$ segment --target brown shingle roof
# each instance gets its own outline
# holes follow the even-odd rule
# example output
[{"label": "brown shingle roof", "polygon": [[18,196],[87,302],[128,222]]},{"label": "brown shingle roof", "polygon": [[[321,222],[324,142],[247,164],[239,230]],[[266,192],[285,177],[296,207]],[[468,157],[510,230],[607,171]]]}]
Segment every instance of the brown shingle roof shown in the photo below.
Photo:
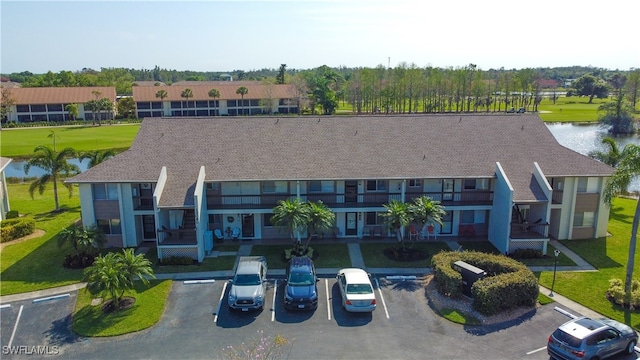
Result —
[{"label": "brown shingle roof", "polygon": [[213,88],[218,89],[221,95],[218,100],[222,99],[229,100],[242,99],[242,95],[236,94],[237,89],[242,86],[248,88],[248,93],[244,95],[244,99],[259,99],[272,98],[270,99],[294,98],[295,94],[293,85],[286,84],[278,85],[265,85],[261,84],[245,85],[237,85],[236,82],[223,82],[230,85],[186,85],[180,86],[174,85],[170,86],[138,87],[133,87],[133,97],[136,102],[143,101],[160,101],[155,94],[160,90],[165,90],[168,95],[163,101],[182,101],[186,100],[180,94],[187,88],[192,90],[194,96],[188,101],[205,100],[213,100],[208,93]]},{"label": "brown shingle roof", "polygon": [[92,92],[97,91],[101,93],[101,97],[107,98],[112,101],[116,101],[116,92],[115,87],[32,87],[30,88],[14,88],[10,90],[11,97],[16,105],[25,104],[50,104],[73,103],[85,103],[96,98]]},{"label": "brown shingle roof", "polygon": [[[160,118],[144,120],[133,144],[129,150],[73,178],[72,182],[155,182],[163,165],[168,167],[168,176],[187,178],[182,183],[194,184],[200,166],[205,165],[207,181],[342,179],[386,179],[494,177],[496,162],[500,162],[514,188],[516,201],[533,201],[540,198],[542,192],[532,184],[533,163],[537,161],[546,176],[609,176],[612,168],[560,145],[537,115],[528,114],[457,115],[440,115],[321,117],[264,117]],[[183,187],[173,199],[184,198],[187,189]]]}]

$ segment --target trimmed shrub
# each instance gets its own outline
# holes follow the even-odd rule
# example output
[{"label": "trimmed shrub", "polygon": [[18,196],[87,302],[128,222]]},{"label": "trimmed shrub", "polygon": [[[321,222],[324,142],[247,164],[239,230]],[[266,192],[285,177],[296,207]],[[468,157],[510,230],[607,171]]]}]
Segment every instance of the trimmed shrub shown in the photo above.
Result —
[{"label": "trimmed shrub", "polygon": [[160,262],[161,265],[193,265],[195,260],[188,256],[170,256],[172,257],[163,258]]},{"label": "trimmed shrub", "polygon": [[5,242],[13,240],[32,234],[35,230],[35,221],[31,218],[27,218],[23,217],[21,218],[16,218],[4,220],[0,223],[0,230],[1,234],[0,238],[0,242]]},{"label": "trimmed shrub", "polygon": [[18,218],[19,216],[19,212],[16,210],[11,210],[6,213],[6,219],[11,219]]},{"label": "trimmed shrub", "polygon": [[483,313],[489,315],[505,310],[520,306],[535,306],[539,290],[537,278],[524,264],[503,255],[497,255],[471,251],[464,252],[442,252],[432,257],[432,266],[436,287],[441,294],[452,297],[461,297],[463,288],[462,277],[452,266],[456,261],[463,261],[482,269],[487,273],[486,277],[475,282],[471,288],[474,308]]},{"label": "trimmed shrub", "polygon": [[525,259],[542,258],[543,256],[542,251],[537,249],[526,249],[522,248],[524,249],[517,249],[511,253],[510,252],[510,257],[511,257],[515,259]]},{"label": "trimmed shrub", "polygon": [[624,290],[624,282],[620,279],[615,278],[608,281],[610,285],[606,293],[606,297],[612,302],[620,306],[634,310],[640,308],[640,281],[636,280],[632,280],[631,296],[627,297]]}]

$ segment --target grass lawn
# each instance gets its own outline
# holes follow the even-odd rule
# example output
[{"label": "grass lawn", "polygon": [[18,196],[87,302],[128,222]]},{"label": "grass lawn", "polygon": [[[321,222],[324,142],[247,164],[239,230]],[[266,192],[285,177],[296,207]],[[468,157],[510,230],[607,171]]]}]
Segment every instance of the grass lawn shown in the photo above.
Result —
[{"label": "grass lawn", "polygon": [[[413,247],[428,253],[428,259],[415,262],[409,262],[393,260],[384,255],[384,249],[392,247],[399,246],[398,242],[394,241],[389,242],[382,242],[370,243],[362,242],[360,245],[361,251],[367,267],[376,268],[401,268],[430,267],[431,263],[431,257],[435,254],[441,251],[450,251],[449,247],[443,242],[416,242]],[[410,244],[406,243],[407,247]]]},{"label": "grass lawn", "polygon": [[151,280],[148,287],[138,280],[134,289],[126,292],[125,296],[136,298],[135,304],[131,308],[111,313],[103,313],[100,305],[90,305],[93,297],[88,291],[82,290],[78,291],[72,327],[73,331],[82,336],[103,337],[120,335],[142,330],[148,328],[157,323],[162,316],[168,295],[172,284],[172,280]]},{"label": "grass lawn", "polygon": [[69,226],[80,218],[80,212],[79,197],[76,188],[73,196],[69,198],[67,189],[60,185],[59,194],[60,206],[64,211],[57,213],[50,212],[55,209],[52,186],[49,185],[43,195],[35,193],[33,201],[28,193],[28,184],[7,184],[12,210],[17,210],[22,215],[31,217],[36,220],[36,228],[44,230],[45,234],[41,237],[13,244],[6,244],[0,254],[0,275],[2,279],[0,286],[0,295],[5,295],[32,291],[72,284],[81,281],[83,275],[81,270],[72,270],[64,268],[62,264],[66,254],[74,253],[71,246],[67,244],[62,248],[58,247],[56,235],[63,229]]},{"label": "grass lawn", "polygon": [[[635,200],[616,198],[612,205],[608,229],[612,237],[584,240],[564,241],[563,244],[575,252],[599,270],[595,272],[557,272],[554,291],[606,316],[628,324],[640,330],[640,312],[625,310],[612,305],[604,296],[608,288],[610,279],[617,278],[624,280],[626,272],[627,257],[632,223],[636,204]],[[543,272],[538,275],[541,285],[550,288],[552,282],[553,272]],[[634,273],[637,280],[640,270],[640,256],[636,251]]]},{"label": "grass lawn", "polygon": [[555,105],[551,99],[544,99],[541,103],[538,108],[540,118],[546,122],[597,122],[599,113],[598,108],[601,104],[613,101],[610,99],[600,99],[594,98],[591,104],[588,103],[588,97],[559,97]]},{"label": "grass lawn", "polygon": [[[314,262],[316,268],[339,268],[351,266],[351,262],[346,244],[314,244],[312,241],[309,246],[313,249],[318,252],[319,256]],[[287,249],[291,249],[293,245],[252,245],[251,255],[256,256],[261,255],[266,257],[268,265],[270,269],[286,269],[286,262],[282,260],[282,254]]]},{"label": "grass lawn", "polygon": [[[461,243],[463,250],[484,252],[492,254],[501,254],[489,241],[466,241]],[[547,255],[542,258],[522,259],[516,259],[528,266],[553,266],[555,261],[553,254],[556,248],[552,245],[548,243],[547,250]],[[561,252],[557,260],[557,266],[576,266],[576,264],[568,257]]]},{"label": "grass lawn", "polygon": [[53,146],[52,139],[48,137],[54,130],[56,137],[56,149],[70,147],[78,151],[113,149],[119,151],[129,149],[140,127],[140,124],[122,125],[85,126],[81,127],[74,126],[66,127],[3,129],[0,133],[0,152],[3,157],[24,158],[32,155],[35,147],[40,145]]},{"label": "grass lawn", "polygon": [[[191,265],[159,265],[158,263],[157,252],[155,248],[149,251],[145,256],[155,265],[153,268],[155,274],[170,273],[203,272],[209,271],[232,270],[237,257],[235,255],[231,256],[205,257],[202,263]],[[240,245],[222,245],[214,244],[214,249],[218,251],[233,252],[237,252]]]}]

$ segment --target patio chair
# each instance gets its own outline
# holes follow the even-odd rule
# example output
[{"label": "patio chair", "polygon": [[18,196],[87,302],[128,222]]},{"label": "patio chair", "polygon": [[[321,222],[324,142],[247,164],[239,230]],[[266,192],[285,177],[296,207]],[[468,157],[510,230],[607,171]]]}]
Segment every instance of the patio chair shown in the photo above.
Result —
[{"label": "patio chair", "polygon": [[224,236],[219,228],[217,228],[214,230],[214,234],[216,241],[222,242],[224,240]]},{"label": "patio chair", "polygon": [[382,237],[382,233],[383,233],[382,227],[376,226],[373,231],[373,236],[376,237]]},{"label": "patio chair", "polygon": [[234,240],[238,240],[240,236],[240,228],[238,227],[234,227],[232,231],[232,239]]},{"label": "patio chair", "polygon": [[437,239],[437,234],[433,225],[429,225],[428,227],[427,225],[427,239],[430,239],[431,236],[434,236],[435,239]]},{"label": "patio chair", "polygon": [[408,235],[409,233],[409,240],[419,240],[419,233],[415,227],[414,225],[410,225]]}]

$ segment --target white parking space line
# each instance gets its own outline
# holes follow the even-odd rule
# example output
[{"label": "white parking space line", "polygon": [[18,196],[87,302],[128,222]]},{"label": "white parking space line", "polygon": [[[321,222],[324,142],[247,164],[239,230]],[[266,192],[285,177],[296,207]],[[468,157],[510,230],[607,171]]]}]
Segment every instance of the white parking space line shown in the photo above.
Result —
[{"label": "white parking space line", "polygon": [[328,320],[331,320],[331,302],[329,290],[328,279],[325,279],[326,298],[327,300],[327,312]]},{"label": "white parking space line", "polygon": [[546,349],[547,348],[546,346],[535,350],[527,352],[526,355],[530,355]]},{"label": "white parking space line", "polygon": [[68,294],[64,294],[52,296],[44,298],[40,298],[36,299],[33,300],[33,303],[35,303],[53,300],[69,297],[70,297],[70,294],[66,293]]},{"label": "white parking space line", "polygon": [[278,282],[277,279],[275,279],[274,284],[274,289],[273,300],[272,309],[271,320],[272,322],[275,321],[275,313],[276,295],[278,286],[277,285]]},{"label": "white parking space line", "polygon": [[375,278],[376,285],[378,289],[380,298],[384,309],[385,310],[386,318],[389,319],[389,315],[388,311],[381,289],[379,285],[378,278]]},{"label": "white parking space line", "polygon": [[11,307],[11,304],[2,304],[1,306],[0,304],[0,309],[9,308]]},{"label": "white parking space line", "polygon": [[223,286],[221,294],[219,300],[218,308],[214,317],[214,323],[218,323],[217,322],[221,308],[223,302],[223,298],[225,293],[228,282],[225,282]]},{"label": "white parking space line", "polygon": [[215,279],[205,279],[201,280],[187,280],[183,281],[183,284],[199,284],[214,283],[215,281]]},{"label": "white parking space line", "polygon": [[19,320],[20,320],[24,305],[21,305],[12,333],[8,344],[8,348],[11,348],[12,343],[14,339],[15,334],[18,326]]}]

